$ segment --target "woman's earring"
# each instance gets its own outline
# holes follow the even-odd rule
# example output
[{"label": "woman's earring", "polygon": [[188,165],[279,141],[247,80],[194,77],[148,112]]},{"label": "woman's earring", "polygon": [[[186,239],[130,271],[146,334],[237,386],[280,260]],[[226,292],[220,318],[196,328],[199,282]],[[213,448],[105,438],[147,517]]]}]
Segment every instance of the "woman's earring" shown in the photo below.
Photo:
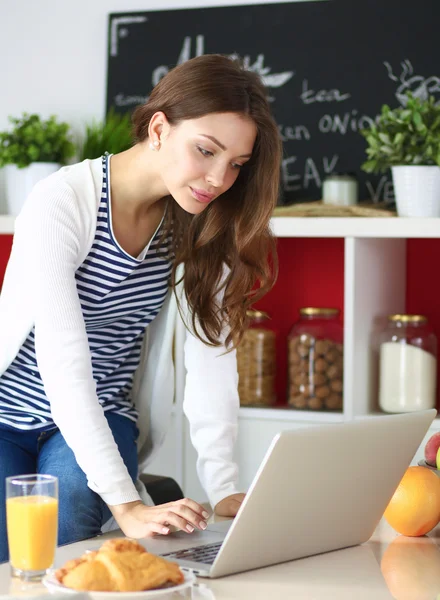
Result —
[{"label": "woman's earring", "polygon": [[149,144],[150,149],[154,151],[154,150],[158,150],[160,145],[160,142],[156,140],[157,141],[151,142]]}]

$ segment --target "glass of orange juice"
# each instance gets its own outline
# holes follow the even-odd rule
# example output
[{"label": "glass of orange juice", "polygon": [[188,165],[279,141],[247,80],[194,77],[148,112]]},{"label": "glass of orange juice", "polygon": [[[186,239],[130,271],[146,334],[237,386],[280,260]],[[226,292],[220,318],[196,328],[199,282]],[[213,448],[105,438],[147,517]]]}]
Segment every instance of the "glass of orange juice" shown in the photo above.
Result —
[{"label": "glass of orange juice", "polygon": [[12,575],[28,581],[39,581],[53,565],[57,540],[58,524],[58,479],[52,475],[32,474],[30,475],[14,476],[6,478],[6,510],[8,543]]}]

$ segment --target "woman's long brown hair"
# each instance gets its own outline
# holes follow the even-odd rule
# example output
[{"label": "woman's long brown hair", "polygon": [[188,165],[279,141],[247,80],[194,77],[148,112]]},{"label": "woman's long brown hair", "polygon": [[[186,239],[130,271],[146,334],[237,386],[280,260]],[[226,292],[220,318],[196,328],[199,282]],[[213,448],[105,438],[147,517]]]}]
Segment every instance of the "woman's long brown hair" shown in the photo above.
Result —
[{"label": "woman's long brown hair", "polygon": [[[192,327],[201,340],[215,346],[225,343],[227,347],[236,346],[240,340],[247,322],[246,310],[272,287],[277,276],[278,266],[275,241],[270,231],[269,222],[278,197],[281,154],[281,139],[266,96],[266,90],[258,75],[243,68],[239,62],[223,56],[214,54],[197,57],[174,68],[155,86],[147,102],[136,109],[133,114],[134,133],[137,141],[147,140],[150,119],[158,111],[163,111],[172,126],[182,120],[199,118],[211,113],[237,113],[251,119],[256,124],[257,134],[251,158],[242,169],[234,185],[198,215],[187,214],[175,201],[169,201],[166,213],[166,227],[172,236],[172,251],[175,258],[171,278],[174,289],[176,284],[176,268],[179,263],[184,262],[184,289],[192,317]],[[230,328],[225,341],[221,336],[225,321]]]}]

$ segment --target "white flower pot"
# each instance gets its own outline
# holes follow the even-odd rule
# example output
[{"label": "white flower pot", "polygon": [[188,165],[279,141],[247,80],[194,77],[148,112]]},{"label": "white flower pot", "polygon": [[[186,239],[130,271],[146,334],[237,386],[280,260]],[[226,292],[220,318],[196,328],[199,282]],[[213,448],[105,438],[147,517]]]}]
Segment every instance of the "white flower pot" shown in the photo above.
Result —
[{"label": "white flower pot", "polygon": [[392,173],[397,211],[398,215],[402,217],[440,217],[440,166],[412,166],[396,166],[392,167]]},{"label": "white flower pot", "polygon": [[16,216],[18,215],[27,197],[36,183],[58,170],[61,166],[60,164],[48,162],[35,162],[24,168],[19,168],[15,165],[8,165],[4,167],[5,176],[6,198],[6,205],[8,214]]}]

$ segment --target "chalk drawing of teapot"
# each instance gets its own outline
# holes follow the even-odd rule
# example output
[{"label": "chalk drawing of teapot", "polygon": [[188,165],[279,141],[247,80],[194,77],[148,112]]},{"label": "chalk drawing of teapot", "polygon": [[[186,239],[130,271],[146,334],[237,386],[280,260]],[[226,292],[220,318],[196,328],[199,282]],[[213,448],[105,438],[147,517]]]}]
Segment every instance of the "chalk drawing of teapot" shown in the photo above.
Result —
[{"label": "chalk drawing of teapot", "polygon": [[[396,91],[395,95],[397,99],[402,106],[406,106],[407,100],[406,92],[411,92],[413,96],[423,101],[427,100],[429,96],[439,94],[440,92],[440,78],[434,75],[426,78],[419,75],[414,75],[414,70],[410,61],[406,59],[401,63],[402,71],[398,79],[393,73],[391,65],[387,62],[384,62],[389,78],[394,81],[400,83]],[[436,104],[440,104],[440,99]]]}]

